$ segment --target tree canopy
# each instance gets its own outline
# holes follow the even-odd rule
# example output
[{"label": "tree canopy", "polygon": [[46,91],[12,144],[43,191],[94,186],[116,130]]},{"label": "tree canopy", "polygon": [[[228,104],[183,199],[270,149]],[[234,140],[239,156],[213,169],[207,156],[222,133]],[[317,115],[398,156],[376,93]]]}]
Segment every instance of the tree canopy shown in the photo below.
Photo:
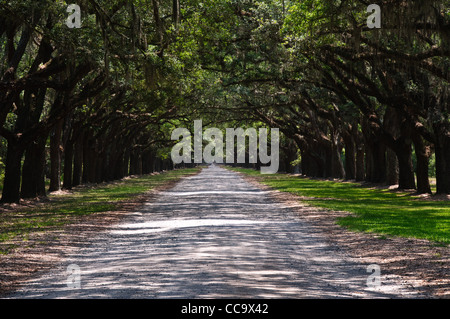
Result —
[{"label": "tree canopy", "polygon": [[[368,1],[212,0],[163,1],[159,0],[77,0],[81,15],[81,28],[67,27],[69,3],[64,1],[1,0],[0,5],[0,99],[1,169],[4,173],[2,202],[13,202],[85,183],[97,183],[174,167],[170,160],[171,132],[176,127],[192,127],[195,118],[217,127],[260,126],[279,128],[282,133],[282,170],[289,171],[299,164],[300,173],[308,176],[341,178],[398,185],[404,189],[416,189],[420,193],[431,193],[429,174],[436,176],[437,193],[450,194],[450,108],[449,104],[450,26],[450,1],[379,1],[381,28],[368,27]],[[46,177],[50,183],[47,191],[45,183]]]}]

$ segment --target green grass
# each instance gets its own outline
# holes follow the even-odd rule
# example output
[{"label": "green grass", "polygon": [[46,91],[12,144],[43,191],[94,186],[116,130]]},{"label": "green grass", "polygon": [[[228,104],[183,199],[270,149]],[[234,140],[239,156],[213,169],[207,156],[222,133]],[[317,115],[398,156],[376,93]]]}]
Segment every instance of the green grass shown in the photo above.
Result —
[{"label": "green grass", "polygon": [[354,213],[349,216],[340,218],[336,221],[339,225],[347,227],[352,230],[404,237],[426,239],[447,245],[450,241],[450,203],[446,201],[438,201],[424,200],[403,192],[396,192],[386,189],[370,189],[359,184],[335,181],[321,180],[293,176],[284,174],[262,175],[257,171],[249,169],[229,168],[256,177],[263,183],[275,189],[306,197],[306,202],[312,205],[338,211],[344,211]]},{"label": "green grass", "polygon": [[108,184],[91,187],[83,187],[75,190],[67,194],[59,195],[50,195],[48,203],[31,208],[24,207],[13,211],[3,210],[0,205],[0,254],[8,254],[16,245],[10,241],[27,241],[30,235],[51,230],[62,229],[65,225],[76,222],[82,216],[115,210],[119,204],[154,188],[179,179],[184,176],[198,172],[199,168],[194,168],[190,169],[182,169],[165,172],[161,174],[143,176],[125,179],[120,181]]}]

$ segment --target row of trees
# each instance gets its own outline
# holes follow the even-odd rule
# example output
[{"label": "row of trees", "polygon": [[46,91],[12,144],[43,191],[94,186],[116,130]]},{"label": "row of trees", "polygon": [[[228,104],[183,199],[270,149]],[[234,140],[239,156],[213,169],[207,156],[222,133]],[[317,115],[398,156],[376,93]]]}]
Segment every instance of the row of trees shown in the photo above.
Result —
[{"label": "row of trees", "polygon": [[309,176],[342,178],[396,184],[401,188],[416,188],[419,193],[430,193],[429,160],[432,154],[436,160],[437,193],[450,193],[450,108],[449,104],[450,24],[450,1],[380,1],[382,29],[367,28],[367,1],[213,0],[162,1],[158,0],[125,1],[79,0],[82,22],[80,29],[66,27],[67,2],[18,0],[0,3],[0,153],[4,168],[2,202],[16,202],[20,199],[45,195],[45,175],[49,177],[51,191],[85,182],[99,182],[170,167],[170,132],[177,127],[191,127],[194,119],[203,119],[204,125],[236,127],[259,126],[278,127],[282,133],[282,156],[288,162],[299,161],[302,173]]},{"label": "row of trees", "polygon": [[207,9],[203,14],[212,17],[205,28],[215,27],[219,32],[208,41],[208,55],[200,45],[197,52],[205,69],[218,71],[221,75],[223,85],[230,93],[229,109],[237,113],[251,114],[255,120],[281,129],[287,138],[284,146],[294,154],[297,147],[300,151],[302,173],[309,176],[330,177],[399,185],[400,189],[416,189],[420,193],[430,193],[429,160],[434,153],[436,164],[437,193],[450,194],[450,98],[449,94],[450,36],[450,1],[380,1],[382,24],[380,30],[367,27],[367,1],[241,1],[229,6],[221,6]]},{"label": "row of trees", "polygon": [[[32,198],[46,195],[45,177],[50,177],[49,191],[59,190],[62,186],[68,189],[80,183],[110,181],[131,174],[147,173],[156,170],[168,169],[172,166],[166,155],[160,150],[169,146],[166,136],[175,113],[176,106],[170,101],[176,97],[180,82],[164,82],[160,79],[167,73],[164,81],[170,81],[170,76],[175,76],[177,66],[167,60],[166,49],[172,39],[168,31],[179,23],[179,1],[163,6],[156,0],[147,3],[152,8],[150,16],[146,6],[140,6],[131,1],[80,1],[82,28],[67,28],[66,21],[69,15],[66,11],[68,4],[58,1],[19,1],[3,2],[0,6],[0,46],[1,50],[0,77],[0,134],[5,140],[1,143],[7,147],[1,150],[4,172],[2,202],[17,202],[21,198]],[[170,11],[170,18],[161,16]]]}]

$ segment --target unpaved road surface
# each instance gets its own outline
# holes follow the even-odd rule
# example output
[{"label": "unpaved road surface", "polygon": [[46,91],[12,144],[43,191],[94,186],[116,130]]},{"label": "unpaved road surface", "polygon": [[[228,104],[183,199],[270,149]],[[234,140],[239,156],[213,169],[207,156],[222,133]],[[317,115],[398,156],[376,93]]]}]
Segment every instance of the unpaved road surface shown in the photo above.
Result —
[{"label": "unpaved road surface", "polygon": [[[362,264],[346,255],[339,249],[328,245],[320,233],[299,218],[298,213],[273,201],[266,191],[260,189],[241,178],[238,174],[216,166],[210,166],[197,175],[186,178],[170,189],[160,193],[156,200],[146,203],[142,208],[126,217],[123,221],[92,239],[92,243],[70,255],[52,271],[26,283],[24,287],[9,297],[14,298],[410,298],[421,297],[419,293],[395,277],[380,277],[381,285],[376,287],[368,287],[367,282],[370,275],[367,271],[368,264]],[[75,266],[79,273],[67,272],[69,264]]]}]

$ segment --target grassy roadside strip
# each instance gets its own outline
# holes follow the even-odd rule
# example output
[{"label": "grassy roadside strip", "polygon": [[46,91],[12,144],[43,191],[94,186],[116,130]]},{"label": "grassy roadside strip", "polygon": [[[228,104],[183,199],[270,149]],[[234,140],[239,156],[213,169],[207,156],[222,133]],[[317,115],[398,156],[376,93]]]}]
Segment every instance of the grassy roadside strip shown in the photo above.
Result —
[{"label": "grassy roadside strip", "polygon": [[84,186],[69,192],[62,192],[58,194],[50,194],[47,202],[35,204],[12,206],[0,206],[0,255],[6,255],[13,251],[18,245],[26,243],[33,235],[57,230],[61,231],[68,225],[79,222],[80,218],[110,211],[118,210],[119,206],[129,201],[135,200],[138,196],[148,192],[153,189],[174,183],[184,176],[195,174],[200,171],[200,167],[190,169],[179,169],[158,174],[126,178],[117,182],[89,187]]},{"label": "grassy roadside strip", "polygon": [[259,171],[249,169],[226,167],[229,169],[252,176],[260,182],[277,190],[301,196],[301,200],[311,205],[337,211],[344,211],[354,213],[347,217],[338,218],[337,223],[352,230],[373,233],[410,238],[426,239],[444,245],[450,244],[450,208],[449,201],[425,200],[403,192],[395,192],[385,189],[376,189],[364,187],[357,183],[353,183],[312,179],[284,174],[261,175]]}]

